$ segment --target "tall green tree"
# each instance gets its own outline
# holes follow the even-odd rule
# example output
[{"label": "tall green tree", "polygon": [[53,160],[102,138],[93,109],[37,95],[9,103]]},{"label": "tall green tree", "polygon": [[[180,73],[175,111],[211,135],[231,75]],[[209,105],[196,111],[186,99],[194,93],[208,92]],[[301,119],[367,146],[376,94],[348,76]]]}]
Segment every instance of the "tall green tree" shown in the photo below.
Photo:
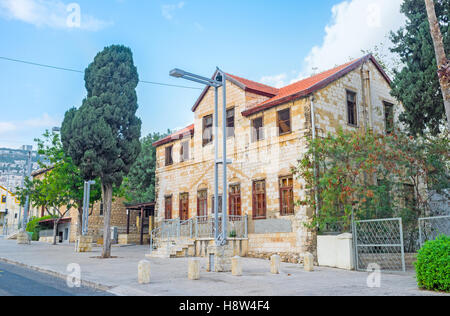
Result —
[{"label": "tall green tree", "polygon": [[[36,139],[38,150],[40,157],[38,162],[40,168],[48,170],[42,179],[26,180],[25,184],[23,189],[18,188],[20,201],[25,201],[26,194],[30,194],[31,203],[36,207],[42,207],[51,215],[57,216],[54,227],[56,232],[60,219],[64,217],[71,208],[78,209],[78,224],[77,233],[81,236],[82,210],[83,206],[84,182],[79,169],[74,164],[70,156],[65,153],[58,133],[52,133],[46,131],[42,138]],[[91,186],[90,205],[101,199],[101,188],[99,184]],[[60,212],[63,206],[67,209],[63,212]]]},{"label": "tall green tree", "polygon": [[131,203],[143,203],[150,202],[155,200],[155,195],[156,177],[155,173],[156,169],[156,149],[152,144],[170,134],[170,130],[166,134],[152,133],[142,139],[141,144],[142,150],[129,172],[128,176],[124,180],[122,193],[123,191],[127,201]]},{"label": "tall green tree", "polygon": [[129,48],[119,45],[113,45],[106,48],[96,56],[94,60],[85,71],[85,84],[87,91],[87,95],[79,109],[72,109],[67,112],[62,127],[62,139],[65,151],[71,156],[75,164],[80,168],[83,178],[87,180],[100,178],[105,209],[104,218],[104,231],[103,236],[104,242],[102,257],[108,259],[111,255],[111,241],[110,224],[113,187],[120,187],[124,177],[128,174],[141,149],[140,139],[141,129],[141,120],[135,115],[138,107],[136,89],[139,81],[137,69],[134,64],[132,52]]},{"label": "tall green tree", "polygon": [[[404,0],[400,10],[407,18],[406,26],[395,33],[391,33],[391,39],[394,45],[391,50],[399,55],[402,63],[406,66],[400,71],[395,73],[395,77],[392,86],[392,95],[403,103],[405,111],[399,118],[408,126],[410,134],[423,134],[428,131],[434,135],[438,135],[445,125],[445,110],[443,98],[437,73],[437,62],[430,30],[425,3],[423,0]],[[450,7],[450,0],[436,0],[435,5],[436,15],[440,25],[443,38],[444,48],[448,51],[450,47],[450,27],[448,23]]]}]

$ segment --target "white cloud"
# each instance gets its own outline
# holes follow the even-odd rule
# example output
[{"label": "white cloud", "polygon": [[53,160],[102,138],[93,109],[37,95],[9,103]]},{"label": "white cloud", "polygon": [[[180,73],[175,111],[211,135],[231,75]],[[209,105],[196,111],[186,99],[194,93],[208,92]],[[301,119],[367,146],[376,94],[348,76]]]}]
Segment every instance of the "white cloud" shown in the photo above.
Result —
[{"label": "white cloud", "polygon": [[[0,0],[0,16],[10,20],[17,20],[34,25],[38,27],[48,27],[60,29],[69,29],[74,27],[68,21],[72,12],[74,11],[68,10],[68,5],[59,0]],[[111,23],[100,20],[92,16],[83,13],[82,8],[81,7],[79,28],[84,30],[97,31],[110,25]]]},{"label": "white cloud", "polygon": [[272,76],[265,76],[260,79],[261,83],[263,83],[276,88],[280,88],[286,85],[285,82],[287,78],[287,74],[283,73],[281,74],[280,74]]},{"label": "white cloud", "polygon": [[162,14],[164,18],[168,20],[172,20],[174,17],[175,11],[178,10],[182,9],[185,5],[185,3],[184,2],[180,2],[177,4],[166,4],[161,6]]},{"label": "white cloud", "polygon": [[362,55],[361,50],[368,50],[381,43],[384,43],[386,47],[390,45],[388,35],[390,31],[399,29],[405,22],[405,18],[400,12],[400,6],[403,0],[353,0],[342,2],[332,7],[332,19],[325,29],[326,34],[321,45],[313,47],[308,55],[305,59],[305,64],[302,73],[311,73],[314,67],[321,71],[325,70],[346,62],[351,58],[356,58]]},{"label": "white cloud", "polygon": [[10,122],[0,122],[0,134],[2,134],[14,131],[16,128],[15,124],[14,124]]},{"label": "white cloud", "polygon": [[388,36],[390,31],[395,31],[405,24],[405,18],[400,12],[400,6],[403,0],[347,0],[333,6],[331,10],[332,14],[331,20],[325,28],[325,35],[321,44],[313,47],[303,61],[300,69],[294,71],[295,75],[280,74],[275,76],[267,76],[262,78],[268,83],[271,82],[282,86],[302,79],[310,76],[314,73],[326,70],[347,62],[353,58],[357,58],[363,56],[361,50],[372,50],[377,44],[381,54],[390,58],[394,56],[387,50],[391,44]]}]

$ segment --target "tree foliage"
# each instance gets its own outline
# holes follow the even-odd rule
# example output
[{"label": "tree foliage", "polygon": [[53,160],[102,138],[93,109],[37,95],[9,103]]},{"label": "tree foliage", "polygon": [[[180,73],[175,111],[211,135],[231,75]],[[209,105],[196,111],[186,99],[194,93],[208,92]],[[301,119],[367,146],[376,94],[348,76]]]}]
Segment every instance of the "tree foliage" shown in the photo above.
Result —
[{"label": "tree foliage", "polygon": [[[391,33],[391,39],[394,45],[391,51],[398,54],[405,67],[400,71],[396,71],[392,86],[392,95],[402,102],[405,109],[404,113],[399,118],[407,125],[411,135],[422,134],[428,131],[435,135],[439,134],[445,125],[445,111],[443,99],[437,74],[437,64],[424,0],[405,0],[401,7],[401,11],[407,18],[406,26],[395,33]],[[444,40],[444,47],[447,52],[450,48],[450,27],[448,23],[450,8],[450,0],[436,0],[435,4],[437,17],[441,26],[441,30]]]},{"label": "tree foliage", "polygon": [[134,164],[133,164],[128,175],[124,180],[123,185],[123,190],[126,200],[131,203],[145,203],[155,201],[155,195],[156,177],[155,173],[156,169],[156,149],[152,144],[170,134],[170,130],[166,134],[152,133],[142,139],[141,144],[142,149]]},{"label": "tree foliage", "polygon": [[426,190],[434,190],[441,192],[450,186],[449,165],[449,145],[448,136],[412,138],[398,131],[395,135],[388,136],[340,131],[336,136],[332,135],[309,141],[308,152],[303,156],[295,170],[295,174],[306,181],[306,189],[311,192],[298,203],[316,209],[315,191],[318,193],[318,213],[313,216],[311,227],[319,226],[324,231],[328,226],[343,225],[344,231],[350,228],[352,216],[356,219],[369,219],[399,216],[403,218],[406,224],[413,223],[415,219],[429,211],[428,195]]},{"label": "tree foliage", "polygon": [[125,46],[114,45],[106,48],[96,56],[94,60],[85,71],[85,84],[87,91],[87,95],[79,109],[72,109],[67,112],[62,127],[62,139],[65,151],[71,156],[76,166],[78,166],[84,179],[91,179],[100,178],[102,183],[103,200],[105,205],[104,228],[104,242],[103,257],[110,257],[111,246],[110,239],[110,221],[113,186],[119,187],[125,177],[129,172],[141,149],[140,141],[141,121],[135,115],[138,107],[136,90],[139,80],[137,70],[134,64],[131,50]]}]

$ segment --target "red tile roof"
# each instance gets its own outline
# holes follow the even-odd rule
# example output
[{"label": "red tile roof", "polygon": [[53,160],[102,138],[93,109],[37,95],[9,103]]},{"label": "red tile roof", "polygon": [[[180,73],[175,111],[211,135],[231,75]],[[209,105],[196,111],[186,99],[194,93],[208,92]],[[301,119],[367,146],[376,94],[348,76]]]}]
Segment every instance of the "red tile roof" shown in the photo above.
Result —
[{"label": "red tile roof", "polygon": [[372,55],[367,55],[367,56],[357,59],[345,64],[321,73],[300,81],[279,89],[279,93],[275,96],[268,100],[242,112],[242,115],[248,116],[281,104],[290,101],[306,96],[318,90],[323,88],[329,84],[347,74],[355,69],[365,62],[371,60],[382,74],[385,79],[390,83],[390,79],[389,78]]},{"label": "red tile roof", "polygon": [[191,125],[166,137],[154,143],[153,144],[154,148],[177,140],[182,139],[187,136],[191,136],[194,135],[194,124]]},{"label": "red tile roof", "polygon": [[[279,93],[279,89],[253,81],[230,74],[226,73],[227,79],[240,87],[244,90],[253,93],[269,97],[272,97]],[[206,86],[202,93],[193,106],[192,111],[195,112],[198,106],[203,99],[210,87]],[[211,78],[215,78],[217,74],[217,70]]]}]

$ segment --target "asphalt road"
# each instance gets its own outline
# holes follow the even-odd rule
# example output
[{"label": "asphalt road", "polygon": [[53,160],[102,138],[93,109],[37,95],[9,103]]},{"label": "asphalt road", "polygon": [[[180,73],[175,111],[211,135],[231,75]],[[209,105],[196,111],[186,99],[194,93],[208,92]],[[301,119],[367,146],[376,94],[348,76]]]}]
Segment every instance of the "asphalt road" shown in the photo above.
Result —
[{"label": "asphalt road", "polygon": [[85,287],[75,288],[69,288],[64,280],[42,273],[31,270],[21,267],[0,262],[0,297],[3,296],[112,296],[109,293]]}]

